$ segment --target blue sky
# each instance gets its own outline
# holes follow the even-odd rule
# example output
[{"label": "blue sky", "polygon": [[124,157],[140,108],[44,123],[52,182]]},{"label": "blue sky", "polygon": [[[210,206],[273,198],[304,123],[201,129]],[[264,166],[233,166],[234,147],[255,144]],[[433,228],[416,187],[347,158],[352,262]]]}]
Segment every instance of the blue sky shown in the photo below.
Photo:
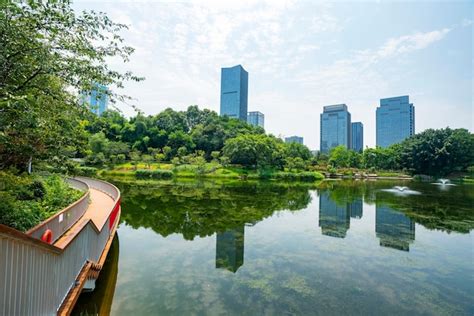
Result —
[{"label": "blue sky", "polygon": [[[129,30],[123,33],[128,43],[137,50],[127,65],[111,59],[112,65],[121,70],[130,70],[146,78],[145,82],[127,84],[123,92],[136,99],[135,103],[147,114],[155,114],[168,107],[181,111],[194,104],[219,112],[220,68],[241,64],[249,73],[249,110],[259,110],[265,114],[266,131],[278,136],[300,135],[311,149],[319,149],[319,115],[325,105],[347,103],[353,121],[362,121],[364,125],[364,143],[369,146],[375,146],[375,110],[381,98],[408,94],[415,107],[417,133],[427,128],[462,127],[473,130],[473,2],[412,2],[366,2],[264,1],[243,0],[239,1],[144,1],[140,2],[102,1],[76,1],[75,6],[78,10],[89,9],[104,11],[115,20],[129,25]],[[134,112],[127,105],[117,104],[127,116]]]}]

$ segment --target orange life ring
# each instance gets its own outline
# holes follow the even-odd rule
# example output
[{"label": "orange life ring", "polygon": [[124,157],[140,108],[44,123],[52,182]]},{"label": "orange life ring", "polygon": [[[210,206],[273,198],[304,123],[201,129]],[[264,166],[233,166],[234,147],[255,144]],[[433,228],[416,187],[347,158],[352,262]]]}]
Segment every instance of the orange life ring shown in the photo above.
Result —
[{"label": "orange life ring", "polygon": [[47,229],[43,234],[41,237],[41,240],[46,243],[51,244],[53,235],[52,236],[52,231],[49,229]]}]

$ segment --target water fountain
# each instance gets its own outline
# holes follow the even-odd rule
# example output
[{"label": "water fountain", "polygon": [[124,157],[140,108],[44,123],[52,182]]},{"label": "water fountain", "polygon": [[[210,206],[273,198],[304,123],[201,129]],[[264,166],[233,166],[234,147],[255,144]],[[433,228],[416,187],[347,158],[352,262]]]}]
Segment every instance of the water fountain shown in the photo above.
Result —
[{"label": "water fountain", "polygon": [[389,189],[385,189],[381,190],[381,191],[393,193],[397,195],[417,195],[422,194],[419,192],[414,190],[410,190],[408,187],[404,186],[394,186],[393,188]]},{"label": "water fountain", "polygon": [[431,184],[439,185],[443,187],[450,186],[455,186],[455,184],[452,184],[449,179],[448,179],[440,178],[442,179],[438,179],[437,182]]}]

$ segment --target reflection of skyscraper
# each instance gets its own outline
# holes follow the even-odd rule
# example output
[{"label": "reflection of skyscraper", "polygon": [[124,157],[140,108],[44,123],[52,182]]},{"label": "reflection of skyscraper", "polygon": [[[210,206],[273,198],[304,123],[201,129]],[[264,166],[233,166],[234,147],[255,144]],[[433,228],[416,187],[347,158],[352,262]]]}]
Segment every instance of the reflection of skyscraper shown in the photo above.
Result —
[{"label": "reflection of skyscraper", "polygon": [[244,238],[245,234],[244,225],[237,228],[231,229],[221,233],[217,233],[216,240],[216,268],[223,268],[233,272],[236,272],[241,265],[242,267],[244,260]]},{"label": "reflection of skyscraper", "polygon": [[361,198],[359,198],[350,203],[348,205],[350,212],[350,217],[355,218],[362,218],[363,212],[363,203]]},{"label": "reflection of skyscraper", "polygon": [[334,237],[344,238],[350,226],[350,214],[348,205],[341,206],[339,205],[329,197],[329,192],[323,192],[319,197],[319,225],[321,228],[323,234]]},{"label": "reflection of skyscraper", "polygon": [[415,224],[411,219],[400,212],[396,211],[389,207],[376,205],[376,234],[380,241],[381,246],[393,248],[405,251],[409,251],[409,244],[415,240]]}]

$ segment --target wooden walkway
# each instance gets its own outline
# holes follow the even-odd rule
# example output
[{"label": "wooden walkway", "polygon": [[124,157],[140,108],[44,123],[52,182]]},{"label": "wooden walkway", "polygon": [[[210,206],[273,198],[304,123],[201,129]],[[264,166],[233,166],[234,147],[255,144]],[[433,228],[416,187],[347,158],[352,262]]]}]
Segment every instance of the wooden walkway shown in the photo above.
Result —
[{"label": "wooden walkway", "polygon": [[90,220],[91,220],[99,231],[105,224],[110,214],[110,210],[114,207],[115,202],[114,199],[107,194],[101,191],[94,188],[90,188],[90,202],[88,207],[85,213],[81,219],[77,222],[54,243],[54,246],[64,249],[67,244],[77,235],[85,224]]}]

